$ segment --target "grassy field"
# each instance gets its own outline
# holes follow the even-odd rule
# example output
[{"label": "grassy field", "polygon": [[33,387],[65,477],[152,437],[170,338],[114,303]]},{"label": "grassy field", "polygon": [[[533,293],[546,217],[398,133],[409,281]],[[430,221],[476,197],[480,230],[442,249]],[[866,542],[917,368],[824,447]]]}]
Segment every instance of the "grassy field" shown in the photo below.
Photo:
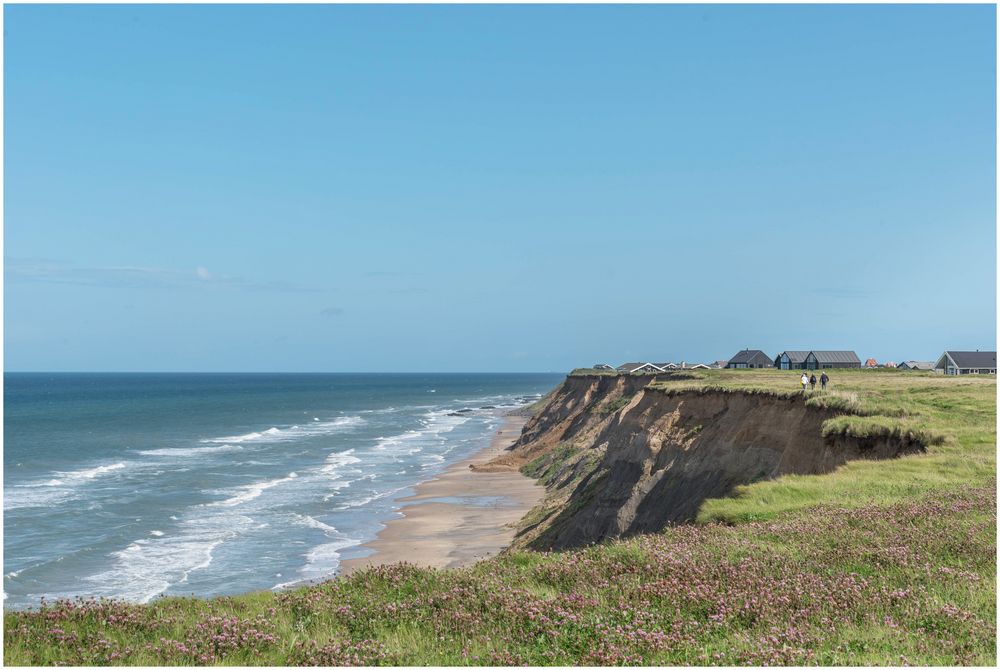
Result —
[{"label": "grassy field", "polygon": [[760,370],[713,370],[692,372],[690,378],[653,383],[664,390],[698,389],[731,391],[738,390],[806,398],[805,403],[851,413],[826,421],[823,432],[840,432],[864,437],[895,432],[914,435],[929,443],[927,454],[889,461],[854,461],[832,473],[820,476],[789,476],[740,488],[734,497],[706,501],[698,520],[735,522],[760,520],[823,503],[853,506],[899,502],[926,494],[969,486],[986,486],[996,475],[996,378],[991,376],[948,377],[931,373],[884,370],[831,370],[829,390],[801,392],[798,379],[802,371]]},{"label": "grassy field", "polygon": [[[57,602],[31,612],[5,612],[5,664],[445,665],[708,664],[994,665],[996,658],[996,386],[993,378],[947,378],[916,373],[837,370],[829,393],[807,394],[807,402],[855,411],[830,430],[914,430],[941,438],[926,454],[890,461],[852,463],[828,475],[784,478],[743,487],[735,498],[707,501],[699,524],[562,553],[512,552],[461,570],[432,570],[403,565],[371,569],[302,590],[213,599],[165,598],[144,606],[110,601]],[[657,383],[663,391],[705,389],[800,395],[794,373],[775,371],[699,371],[696,375]]]}]

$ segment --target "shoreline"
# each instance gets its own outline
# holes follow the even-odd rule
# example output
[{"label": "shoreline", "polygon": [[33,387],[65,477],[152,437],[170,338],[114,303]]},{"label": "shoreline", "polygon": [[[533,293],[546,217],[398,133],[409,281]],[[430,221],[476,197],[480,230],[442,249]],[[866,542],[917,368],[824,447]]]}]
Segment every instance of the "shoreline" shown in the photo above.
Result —
[{"label": "shoreline", "polygon": [[405,562],[423,567],[446,568],[460,567],[497,554],[508,546],[514,537],[514,525],[544,496],[545,488],[514,469],[484,471],[478,468],[505,452],[518,438],[527,417],[508,413],[489,446],[450,466],[441,474],[416,486],[413,495],[401,499],[400,517],[389,520],[374,539],[357,547],[373,552],[367,556],[345,559],[339,566],[339,578],[366,567]]}]

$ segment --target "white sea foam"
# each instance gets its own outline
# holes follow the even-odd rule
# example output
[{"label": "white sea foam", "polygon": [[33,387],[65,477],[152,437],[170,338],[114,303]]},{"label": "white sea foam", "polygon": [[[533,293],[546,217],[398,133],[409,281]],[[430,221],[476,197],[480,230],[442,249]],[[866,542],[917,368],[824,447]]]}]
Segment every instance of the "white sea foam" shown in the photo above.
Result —
[{"label": "white sea foam", "polygon": [[93,595],[112,595],[132,601],[147,602],[176,584],[185,583],[192,572],[204,569],[212,564],[214,551],[218,546],[249,528],[252,519],[239,515],[224,514],[193,518],[180,523],[178,535],[141,539],[133,542],[123,549],[112,553],[113,564],[106,571],[84,578],[90,585],[84,590]]},{"label": "white sea foam", "polygon": [[202,439],[202,443],[230,444],[283,442],[296,440],[311,436],[318,435],[330,434],[352,429],[364,423],[364,419],[359,416],[345,416],[329,421],[321,421],[317,418],[313,419],[313,423],[301,426],[297,425],[282,429],[277,427],[272,427],[265,430],[252,432],[240,435]]},{"label": "white sea foam", "polygon": [[296,524],[297,523],[304,526],[321,530],[328,534],[339,535],[339,531],[334,527],[324,523],[308,515],[301,515],[297,514],[294,515]]},{"label": "white sea foam", "polygon": [[240,451],[244,449],[241,445],[223,444],[219,446],[209,447],[179,448],[166,448],[138,451],[139,454],[147,456],[184,457],[193,457],[226,452]]},{"label": "white sea foam", "polygon": [[304,579],[313,580],[335,575],[340,563],[341,550],[360,543],[358,540],[343,536],[336,541],[319,545],[310,550],[305,556],[307,563],[300,569],[300,573]]},{"label": "white sea foam", "polygon": [[411,443],[424,440],[439,443],[445,440],[443,436],[468,421],[472,417],[466,416],[452,416],[452,409],[440,409],[427,412],[419,419],[424,428],[409,431],[396,435],[377,438],[373,449],[377,451],[394,451],[398,448],[412,448]]},{"label": "white sea foam", "polygon": [[210,503],[211,506],[220,506],[229,507],[239,505],[248,502],[257,498],[266,490],[298,478],[298,473],[292,472],[288,476],[274,479],[261,481],[238,487],[234,490],[240,491],[236,495],[224,500]]},{"label": "white sea foam", "polygon": [[79,487],[99,478],[124,469],[128,466],[125,461],[72,471],[56,471],[51,479],[16,485],[6,488],[4,494],[4,510],[31,507],[46,507],[61,503],[76,497]]},{"label": "white sea foam", "polygon": [[354,455],[355,449],[350,449],[343,452],[336,452],[329,454],[326,460],[326,465],[320,468],[320,472],[327,474],[337,473],[342,470],[345,466],[353,464],[360,463],[361,459]]},{"label": "white sea foam", "polygon": [[266,430],[258,432],[251,432],[247,434],[217,438],[210,438],[201,440],[202,443],[239,443],[259,441],[279,441],[278,436],[282,435],[282,431],[275,426]]},{"label": "white sea foam", "polygon": [[51,479],[43,484],[47,486],[71,486],[94,479],[114,471],[124,469],[126,465],[125,461],[112,464],[99,466],[97,467],[68,472],[56,472],[57,477]]},{"label": "white sea foam", "polygon": [[356,508],[387,497],[412,487],[408,486],[401,486],[385,491],[373,493],[372,495],[356,500],[346,502],[334,509],[341,510]]}]

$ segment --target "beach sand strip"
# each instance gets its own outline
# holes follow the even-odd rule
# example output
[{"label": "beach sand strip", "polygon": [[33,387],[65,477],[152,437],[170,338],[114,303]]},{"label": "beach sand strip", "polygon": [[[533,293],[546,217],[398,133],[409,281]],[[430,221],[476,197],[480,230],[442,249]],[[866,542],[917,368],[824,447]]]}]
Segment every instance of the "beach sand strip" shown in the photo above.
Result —
[{"label": "beach sand strip", "polygon": [[508,415],[490,446],[451,466],[438,477],[417,485],[413,496],[400,499],[402,517],[388,521],[375,540],[362,546],[375,552],[369,556],[345,560],[340,566],[343,575],[368,566],[405,562],[427,567],[459,567],[497,554],[513,540],[516,522],[544,496],[545,488],[513,469],[502,471],[475,471],[474,467],[481,466],[500,455],[516,441],[526,420],[524,416]]}]

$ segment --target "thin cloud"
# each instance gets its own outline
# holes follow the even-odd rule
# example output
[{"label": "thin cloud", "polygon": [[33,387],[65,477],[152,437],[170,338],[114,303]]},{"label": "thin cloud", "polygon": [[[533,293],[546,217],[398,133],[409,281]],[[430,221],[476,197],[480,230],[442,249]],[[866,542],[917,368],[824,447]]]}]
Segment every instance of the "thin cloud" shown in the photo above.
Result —
[{"label": "thin cloud", "polygon": [[65,262],[39,259],[26,259],[6,258],[4,271],[7,281],[50,283],[111,288],[178,288],[204,286],[212,286],[251,291],[298,292],[315,292],[319,289],[282,282],[259,282],[237,277],[213,274],[203,265],[191,270],[151,267],[129,266],[87,267]]}]

